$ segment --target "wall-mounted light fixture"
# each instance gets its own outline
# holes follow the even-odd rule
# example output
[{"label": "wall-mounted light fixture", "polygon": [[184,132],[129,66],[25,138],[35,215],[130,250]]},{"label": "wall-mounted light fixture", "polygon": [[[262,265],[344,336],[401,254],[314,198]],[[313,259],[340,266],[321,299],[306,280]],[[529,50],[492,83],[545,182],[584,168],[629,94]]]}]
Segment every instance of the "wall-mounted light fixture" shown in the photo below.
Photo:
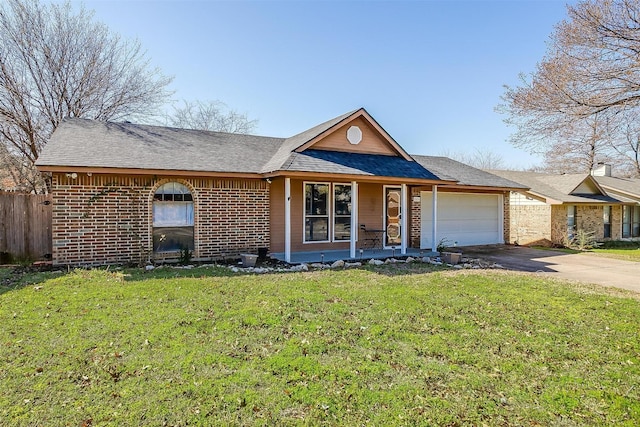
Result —
[{"label": "wall-mounted light fixture", "polygon": [[76,175],[78,174],[74,172],[72,173],[66,173],[66,176],[72,179],[76,179],[78,175]]},{"label": "wall-mounted light fixture", "polygon": [[269,184],[273,183],[272,182],[271,178],[265,178],[265,181]]}]

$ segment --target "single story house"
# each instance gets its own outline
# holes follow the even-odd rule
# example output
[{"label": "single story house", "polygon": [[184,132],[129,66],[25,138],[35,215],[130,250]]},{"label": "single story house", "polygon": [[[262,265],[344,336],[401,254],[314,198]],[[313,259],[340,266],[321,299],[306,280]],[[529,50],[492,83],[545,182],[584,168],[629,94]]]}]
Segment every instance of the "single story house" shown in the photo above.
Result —
[{"label": "single story house", "polygon": [[[620,178],[594,176],[602,172],[596,169],[590,174],[550,174],[516,171],[493,170],[489,172],[529,187],[527,191],[512,191],[508,199],[507,215],[509,219],[509,242],[523,245],[542,244],[540,245],[563,244],[575,236],[577,230],[582,230],[592,233],[598,241],[640,237],[640,189],[636,184]],[[631,187],[631,195],[624,194]],[[617,187],[621,191],[614,191]]]},{"label": "single story house", "polygon": [[362,108],[339,116],[289,138],[279,138],[68,118],[57,128],[36,163],[41,172],[50,174],[53,203],[53,264],[77,265],[156,261],[177,257],[184,249],[192,252],[194,259],[206,260],[268,250],[272,256],[292,262],[332,253],[355,259],[365,251],[392,249],[397,255],[416,250],[434,251],[440,239],[458,240],[460,245],[504,242],[503,210],[504,196],[513,190],[524,190],[523,186],[447,159],[411,156]]}]

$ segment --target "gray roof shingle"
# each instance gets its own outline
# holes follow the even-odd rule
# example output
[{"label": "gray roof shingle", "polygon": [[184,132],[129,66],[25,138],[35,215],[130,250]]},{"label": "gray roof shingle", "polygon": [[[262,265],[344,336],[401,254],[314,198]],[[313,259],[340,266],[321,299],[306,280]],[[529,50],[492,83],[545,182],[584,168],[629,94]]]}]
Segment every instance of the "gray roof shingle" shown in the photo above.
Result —
[{"label": "gray roof shingle", "polygon": [[469,186],[495,187],[519,189],[525,189],[529,187],[519,183],[465,164],[446,157],[438,156],[432,156],[412,155],[414,159],[440,179],[458,181],[459,184]]},{"label": "gray roof shingle", "polygon": [[603,176],[594,176],[594,179],[602,186],[609,188],[613,191],[617,191],[628,194],[635,198],[640,198],[640,179],[636,178],[622,178]]},{"label": "gray roof shingle", "polygon": [[618,203],[622,201],[618,199],[605,194],[569,194],[583,181],[589,177],[589,175],[583,174],[574,174],[558,175],[521,171],[490,170],[491,173],[524,185],[530,189],[532,193],[564,203]]},{"label": "gray roof shingle", "polygon": [[42,152],[36,164],[40,166],[63,166],[143,169],[217,172],[260,173],[268,159],[272,157],[285,139],[245,135],[123,123],[114,123],[72,118],[65,120],[56,130]]},{"label": "gray roof shingle", "polygon": [[423,167],[419,163],[392,156],[329,151],[308,149],[300,153],[291,153],[282,170],[293,171],[308,171],[312,172],[363,175],[436,180],[441,179]]}]

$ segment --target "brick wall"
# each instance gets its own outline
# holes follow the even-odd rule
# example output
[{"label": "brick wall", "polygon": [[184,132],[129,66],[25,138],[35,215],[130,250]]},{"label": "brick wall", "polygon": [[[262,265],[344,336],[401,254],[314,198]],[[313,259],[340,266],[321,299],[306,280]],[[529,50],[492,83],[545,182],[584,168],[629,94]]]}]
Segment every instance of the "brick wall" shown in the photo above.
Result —
[{"label": "brick wall", "polygon": [[420,193],[421,189],[413,187],[410,192],[410,198],[409,202],[410,210],[410,231],[409,246],[412,248],[420,248],[421,232],[421,202]]},{"label": "brick wall", "polygon": [[53,262],[58,265],[92,265],[145,262],[152,256],[152,207],[154,190],[167,181],[181,182],[191,189],[194,200],[194,258],[206,259],[219,257],[223,253],[229,257],[245,251],[256,252],[259,247],[269,247],[269,191],[267,183],[261,180],[225,180],[205,178],[192,178],[186,179],[150,176],[136,176],[94,175],[80,174],[74,179],[63,174],[54,174],[52,178],[53,213],[52,225],[53,243]]},{"label": "brick wall", "polygon": [[[531,199],[527,199],[523,196],[517,193],[512,192],[507,203],[509,207],[509,213],[505,212],[505,243],[516,243],[522,245],[536,244],[551,245],[551,206],[541,202]],[[508,241],[506,229],[509,230]]]}]

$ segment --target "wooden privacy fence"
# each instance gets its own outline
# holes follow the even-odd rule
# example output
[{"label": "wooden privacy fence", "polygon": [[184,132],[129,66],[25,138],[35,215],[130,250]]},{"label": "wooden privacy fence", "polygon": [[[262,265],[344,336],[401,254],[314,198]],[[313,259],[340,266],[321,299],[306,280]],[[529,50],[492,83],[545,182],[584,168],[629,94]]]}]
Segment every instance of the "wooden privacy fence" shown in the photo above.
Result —
[{"label": "wooden privacy fence", "polygon": [[52,251],[52,199],[50,195],[41,195],[6,193],[0,193],[0,264],[25,259],[37,260],[49,258]]}]

